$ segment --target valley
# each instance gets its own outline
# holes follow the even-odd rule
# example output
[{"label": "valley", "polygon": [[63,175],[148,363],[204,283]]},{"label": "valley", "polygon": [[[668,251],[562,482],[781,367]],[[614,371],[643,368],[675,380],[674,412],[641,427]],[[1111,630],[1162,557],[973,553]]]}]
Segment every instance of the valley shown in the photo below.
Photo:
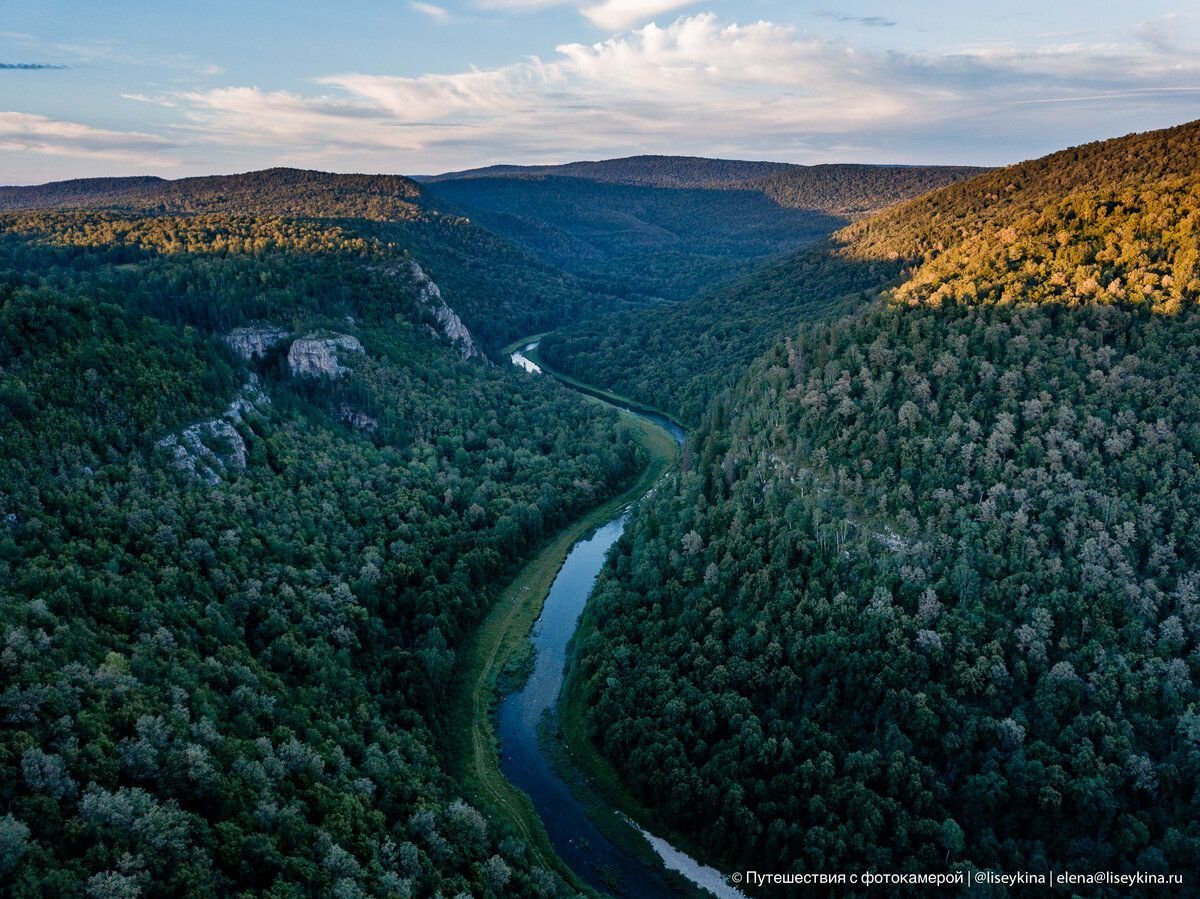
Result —
[{"label": "valley", "polygon": [[0,190],[0,672],[0,877],[11,896],[700,896],[801,895],[721,879],[754,868],[794,873],[1103,870],[1171,875],[1200,870],[1200,529],[1200,312],[1200,124],[1077,146],[1014,166],[808,166],[658,155],[540,167],[499,166],[426,177],[342,175],[286,168],[215,177],[87,179]]}]

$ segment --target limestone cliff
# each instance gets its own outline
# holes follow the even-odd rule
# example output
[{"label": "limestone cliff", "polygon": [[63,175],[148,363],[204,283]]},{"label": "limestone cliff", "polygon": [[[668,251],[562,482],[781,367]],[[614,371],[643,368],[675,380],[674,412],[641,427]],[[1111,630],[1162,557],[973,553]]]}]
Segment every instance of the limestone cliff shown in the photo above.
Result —
[{"label": "limestone cliff", "polygon": [[358,339],[352,336],[340,334],[325,337],[311,336],[293,341],[288,353],[288,364],[290,372],[295,376],[322,377],[340,378],[349,370],[340,363],[345,353],[363,353],[364,349]]},{"label": "limestone cliff", "polygon": [[250,428],[248,418],[270,403],[269,398],[262,392],[254,375],[250,375],[248,382],[239,391],[219,418],[197,423],[158,441],[157,446],[169,454],[178,468],[200,479],[210,486],[218,485],[226,472],[245,470],[249,452],[245,440],[235,425]]},{"label": "limestone cliff", "polygon": [[457,347],[464,359],[477,358],[488,361],[476,344],[470,332],[454,310],[445,301],[438,286],[423,270],[415,260],[410,260],[410,270],[420,290],[419,301],[430,310],[439,326],[441,333]]},{"label": "limestone cliff", "polygon": [[287,341],[290,335],[289,331],[279,326],[266,323],[248,325],[235,328],[225,335],[224,339],[242,359],[249,360],[265,357],[271,350]]}]

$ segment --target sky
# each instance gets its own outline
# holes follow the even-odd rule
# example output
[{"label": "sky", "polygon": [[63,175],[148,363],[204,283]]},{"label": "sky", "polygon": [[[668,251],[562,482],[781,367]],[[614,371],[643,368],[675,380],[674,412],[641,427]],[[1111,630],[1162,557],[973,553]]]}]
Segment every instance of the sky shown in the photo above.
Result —
[{"label": "sky", "polygon": [[0,184],[28,184],[76,177],[139,174],[179,177],[286,165],[334,171],[429,174],[494,163],[549,163],[654,153],[813,163],[825,162],[1006,164],[1078,143],[1200,119],[1200,9],[1194,0],[1036,0],[906,0],[423,0],[7,0],[0,18]]}]

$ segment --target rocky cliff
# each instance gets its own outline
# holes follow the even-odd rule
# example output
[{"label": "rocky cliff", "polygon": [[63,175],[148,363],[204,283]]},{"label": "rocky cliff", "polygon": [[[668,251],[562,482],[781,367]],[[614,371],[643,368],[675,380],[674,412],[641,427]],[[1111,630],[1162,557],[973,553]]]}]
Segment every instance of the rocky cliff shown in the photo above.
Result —
[{"label": "rocky cliff", "polygon": [[268,324],[254,324],[234,328],[223,338],[239,356],[246,360],[265,357],[271,350],[287,341],[290,335],[288,330],[276,325]]},{"label": "rocky cliff", "polygon": [[351,335],[336,334],[325,337],[311,336],[293,341],[288,353],[288,364],[290,372],[295,376],[322,377],[339,378],[349,370],[340,363],[346,353],[365,353],[359,340]]},{"label": "rocky cliff", "polygon": [[240,471],[246,468],[248,452],[244,437],[236,426],[250,427],[249,419],[271,402],[262,391],[255,375],[250,375],[248,381],[240,390],[220,417],[189,426],[177,434],[171,434],[158,441],[157,446],[169,454],[178,468],[212,486],[219,484],[227,471]]},{"label": "rocky cliff", "polygon": [[415,260],[410,260],[410,270],[420,290],[419,301],[429,309],[438,323],[441,333],[457,347],[464,359],[478,358],[488,361],[476,344],[470,332],[454,310],[445,301],[437,284],[429,277]]}]

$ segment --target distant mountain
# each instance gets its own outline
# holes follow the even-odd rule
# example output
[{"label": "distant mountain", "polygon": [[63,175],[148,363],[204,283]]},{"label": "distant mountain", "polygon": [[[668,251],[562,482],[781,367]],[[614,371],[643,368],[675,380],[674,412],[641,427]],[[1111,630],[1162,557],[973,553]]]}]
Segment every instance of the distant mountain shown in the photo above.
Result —
[{"label": "distant mountain", "polygon": [[567,177],[607,183],[675,188],[715,188],[759,191],[783,206],[816,210],[838,215],[861,215],[986,171],[981,167],[953,166],[900,166],[853,164],[832,164],[808,166],[776,162],[729,160],[697,157],[644,155],[608,160],[537,166],[498,165],[415,179],[431,183],[489,178],[537,179]]},{"label": "distant mountain", "polygon": [[250,173],[169,180],[153,177],[80,179],[29,187],[0,187],[0,209],[88,208],[167,213],[212,213],[353,218],[377,220],[412,220],[422,215],[420,185],[399,175],[349,175],[285,168],[274,168]]},{"label": "distant mountain", "polygon": [[735,184],[798,167],[787,163],[731,160],[680,156],[642,155],[623,158],[598,161],[580,161],[557,165],[497,165],[418,178],[423,181],[437,182],[485,177],[575,177],[593,181],[663,187],[709,187]]},{"label": "distant mountain", "polygon": [[549,336],[540,349],[549,363],[581,377],[594,371],[606,387],[695,421],[713,395],[736,381],[745,365],[798,322],[878,291],[901,279],[894,296],[907,302],[939,302],[950,299],[991,302],[1048,301],[1069,305],[1133,300],[1171,311],[1200,295],[1200,266],[1191,225],[1200,195],[1200,121],[1169,129],[1088,144],[956,182],[854,223],[836,234],[831,246],[800,252],[722,289],[706,292],[687,304],[583,322]]},{"label": "distant mountain", "polygon": [[[147,232],[174,232],[178,240],[152,239],[154,252],[213,252],[211,237],[218,235],[231,238],[217,243],[222,252],[240,251],[248,241],[309,251],[319,247],[378,246],[418,259],[477,337],[489,348],[623,305],[605,286],[581,282],[457,213],[412,180],[398,175],[347,175],[282,168],[240,174],[167,180],[151,177],[71,180],[32,187],[0,187],[0,214],[7,210],[14,217],[6,226],[68,241],[86,240],[105,245],[125,241],[144,245]],[[281,244],[275,220],[289,221]]]},{"label": "distant mountain", "polygon": [[984,170],[958,167],[900,167],[853,165],[807,166],[685,157],[642,156],[625,159],[534,167],[500,166],[428,178],[428,193],[544,260],[629,297],[686,300],[702,290],[736,281],[767,259],[823,239],[854,217],[962,179]]}]

